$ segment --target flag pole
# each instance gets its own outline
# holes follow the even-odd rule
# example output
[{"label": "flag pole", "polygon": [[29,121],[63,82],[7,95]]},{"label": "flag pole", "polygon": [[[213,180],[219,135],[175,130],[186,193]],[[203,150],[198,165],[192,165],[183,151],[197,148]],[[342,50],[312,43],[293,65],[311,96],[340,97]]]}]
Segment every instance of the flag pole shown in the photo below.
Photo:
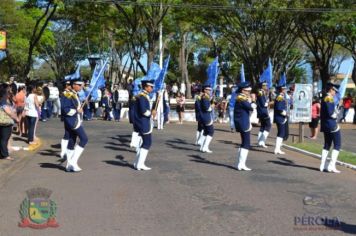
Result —
[{"label": "flag pole", "polygon": [[[159,64],[161,69],[163,68],[163,18],[161,22],[160,21],[159,31],[160,29],[159,40],[160,56],[159,60]],[[163,12],[162,1],[160,3],[160,14],[161,16]]]},{"label": "flag pole", "polygon": [[[159,26],[159,64],[161,71],[163,67],[163,22],[163,18]],[[161,89],[157,92],[156,97],[156,102],[155,106],[153,110],[156,112],[157,112],[160,101],[161,103],[161,98],[162,94]],[[161,16],[163,12],[162,1],[160,3],[160,14]],[[155,119],[155,117],[152,118]]]}]

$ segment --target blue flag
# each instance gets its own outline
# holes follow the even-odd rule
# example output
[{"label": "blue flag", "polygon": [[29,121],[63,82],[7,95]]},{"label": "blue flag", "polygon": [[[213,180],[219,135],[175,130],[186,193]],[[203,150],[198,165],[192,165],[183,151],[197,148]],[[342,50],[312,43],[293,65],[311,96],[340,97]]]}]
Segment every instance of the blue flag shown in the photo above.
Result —
[{"label": "blue flag", "polygon": [[86,99],[86,94],[84,89],[81,89],[78,93],[79,100],[82,102]]},{"label": "blue flag", "polygon": [[340,100],[342,100],[345,95],[346,91],[347,84],[348,82],[348,77],[350,76],[352,65],[349,69],[349,70],[345,77],[340,84],[339,91],[335,94],[334,99],[334,104],[336,105],[338,104]]},{"label": "blue flag", "polygon": [[287,80],[285,72],[283,73],[282,74],[278,82],[278,85],[281,86],[286,86],[287,82]]},{"label": "blue flag", "polygon": [[218,57],[216,57],[216,58],[208,67],[206,73],[207,71],[207,76],[208,78],[206,82],[205,81],[205,85],[210,85],[212,89],[212,91],[216,89],[217,84],[217,80],[219,71],[218,67],[219,63],[218,61]]},{"label": "blue flag", "polygon": [[109,59],[108,57],[102,66],[96,65],[93,73],[91,81],[90,80],[89,91],[88,96],[91,95],[93,100],[96,100],[97,96],[97,90],[101,88],[105,87],[105,83],[104,72],[106,68]]},{"label": "blue flag", "polygon": [[160,74],[161,70],[160,66],[156,63],[152,62],[150,67],[144,80],[152,80],[156,81],[158,78]]},{"label": "blue flag", "polygon": [[247,81],[245,79],[244,67],[244,64],[241,65],[240,74],[240,83]]},{"label": "blue flag", "polygon": [[273,75],[273,69],[271,61],[271,59],[269,59],[267,68],[264,70],[260,77],[259,81],[262,82],[266,82],[269,89],[270,88],[272,87]]},{"label": "blue flag", "polygon": [[167,72],[170,59],[170,55],[169,55],[164,62],[163,67],[160,73],[158,78],[155,82],[154,93],[161,91],[163,89],[165,77]]}]

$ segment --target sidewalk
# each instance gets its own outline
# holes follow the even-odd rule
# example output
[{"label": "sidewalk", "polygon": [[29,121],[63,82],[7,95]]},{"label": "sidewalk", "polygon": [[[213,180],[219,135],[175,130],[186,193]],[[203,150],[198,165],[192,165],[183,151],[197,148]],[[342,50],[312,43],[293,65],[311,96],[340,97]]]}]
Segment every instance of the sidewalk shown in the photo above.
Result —
[{"label": "sidewalk", "polygon": [[12,146],[20,149],[17,151],[10,151],[10,156],[15,159],[13,161],[9,160],[0,160],[0,186],[11,176],[18,170],[22,169],[35,153],[38,149],[42,146],[43,142],[40,138],[39,143],[36,145],[28,145],[27,142],[27,138],[25,137],[21,137],[13,133],[10,142]]}]

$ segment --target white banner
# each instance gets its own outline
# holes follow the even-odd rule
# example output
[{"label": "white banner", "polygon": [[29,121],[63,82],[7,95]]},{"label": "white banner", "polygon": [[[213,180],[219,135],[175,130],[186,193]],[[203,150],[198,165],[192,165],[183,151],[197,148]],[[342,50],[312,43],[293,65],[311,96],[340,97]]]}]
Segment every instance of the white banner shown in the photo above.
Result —
[{"label": "white banner", "polygon": [[313,87],[311,84],[295,84],[295,89],[293,95],[293,108],[291,112],[290,118],[292,123],[303,122],[307,123],[311,122],[312,112]]}]

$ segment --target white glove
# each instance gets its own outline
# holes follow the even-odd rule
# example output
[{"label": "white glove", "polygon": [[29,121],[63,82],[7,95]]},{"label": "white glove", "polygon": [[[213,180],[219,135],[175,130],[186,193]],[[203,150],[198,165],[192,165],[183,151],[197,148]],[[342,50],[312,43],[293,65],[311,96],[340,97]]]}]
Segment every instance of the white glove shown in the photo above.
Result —
[{"label": "white glove", "polygon": [[255,109],[257,108],[257,105],[254,103],[252,103],[251,106],[254,110]]},{"label": "white glove", "polygon": [[268,107],[268,102],[266,102],[265,105],[265,107]]},{"label": "white glove", "polygon": [[286,116],[287,115],[286,111],[284,111],[280,114],[283,116]]},{"label": "white glove", "polygon": [[334,119],[337,119],[337,114],[335,112],[330,116]]}]

